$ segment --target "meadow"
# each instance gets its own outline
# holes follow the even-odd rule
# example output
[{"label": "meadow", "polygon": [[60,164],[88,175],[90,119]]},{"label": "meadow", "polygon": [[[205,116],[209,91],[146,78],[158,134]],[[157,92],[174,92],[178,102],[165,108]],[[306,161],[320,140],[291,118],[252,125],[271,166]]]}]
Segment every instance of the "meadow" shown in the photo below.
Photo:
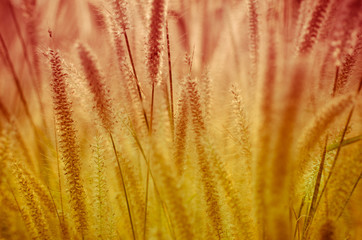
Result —
[{"label": "meadow", "polygon": [[0,240],[25,239],[140,239],[207,240],[219,239],[250,240],[362,240],[362,187],[359,183],[362,175],[362,0],[57,0],[0,0]]}]

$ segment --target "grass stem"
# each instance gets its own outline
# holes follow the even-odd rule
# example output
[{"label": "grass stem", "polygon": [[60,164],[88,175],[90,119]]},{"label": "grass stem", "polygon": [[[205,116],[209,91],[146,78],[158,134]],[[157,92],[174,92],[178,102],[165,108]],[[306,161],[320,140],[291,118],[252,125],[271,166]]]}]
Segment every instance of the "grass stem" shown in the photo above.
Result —
[{"label": "grass stem", "polygon": [[131,210],[131,206],[129,200],[126,186],[125,182],[125,178],[124,178],[122,169],[118,155],[112,133],[109,133],[112,144],[113,149],[116,159],[122,182],[122,185],[124,192],[127,205],[128,215],[129,213],[129,218],[132,230],[132,235],[134,240],[136,240],[136,236],[134,223],[133,222]]},{"label": "grass stem", "polygon": [[144,108],[144,106],[142,94],[141,88],[137,74],[134,62],[132,55],[132,54],[129,42],[128,37],[126,30],[125,30],[123,34],[125,38],[127,49],[129,56],[133,72],[136,83],[138,93],[139,97],[143,110],[143,114],[148,130],[150,127],[148,121],[146,112]]}]

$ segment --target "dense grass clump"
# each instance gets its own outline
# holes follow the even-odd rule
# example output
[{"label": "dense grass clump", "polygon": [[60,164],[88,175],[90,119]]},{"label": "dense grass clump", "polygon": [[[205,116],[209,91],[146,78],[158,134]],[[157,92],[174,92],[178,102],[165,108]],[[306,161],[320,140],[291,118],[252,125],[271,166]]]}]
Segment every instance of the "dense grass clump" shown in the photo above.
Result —
[{"label": "dense grass clump", "polygon": [[361,181],[362,171],[362,116],[361,99],[362,77],[362,5],[360,0],[277,1],[191,0],[85,0],[81,1],[63,0],[1,0],[0,5],[0,173],[0,240],[21,239],[161,239],[310,240],[341,239],[360,240],[362,235]]}]

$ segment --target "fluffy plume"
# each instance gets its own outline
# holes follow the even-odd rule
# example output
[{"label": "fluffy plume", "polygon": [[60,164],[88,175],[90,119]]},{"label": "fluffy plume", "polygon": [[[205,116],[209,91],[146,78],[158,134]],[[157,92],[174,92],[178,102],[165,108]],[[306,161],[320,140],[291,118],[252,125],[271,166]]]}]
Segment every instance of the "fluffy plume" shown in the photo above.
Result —
[{"label": "fluffy plume", "polygon": [[214,174],[208,161],[207,156],[204,145],[204,134],[206,134],[206,130],[200,103],[200,96],[197,89],[196,82],[189,78],[186,84],[188,94],[193,126],[195,136],[195,140],[196,148],[198,156],[198,164],[201,177],[201,182],[203,186],[204,190],[204,196],[206,203],[206,210],[210,220],[212,226],[217,237],[222,238],[224,234],[223,227],[222,218],[220,209],[219,196],[216,183]]},{"label": "fluffy plume", "polygon": [[93,153],[93,158],[95,165],[95,182],[94,186],[95,190],[95,196],[94,206],[96,210],[94,211],[96,220],[96,232],[97,238],[112,238],[111,230],[112,224],[112,217],[108,214],[111,210],[109,199],[109,191],[107,183],[106,174],[106,169],[104,157],[104,151],[100,144],[102,139],[97,137],[96,142],[92,147]]},{"label": "fluffy plume", "polygon": [[248,0],[248,4],[249,22],[249,39],[250,43],[249,45],[250,53],[250,57],[253,64],[254,71],[254,75],[255,75],[257,70],[256,69],[258,60],[259,42],[259,20],[258,5],[258,1],[256,0]]},{"label": "fluffy plume", "polygon": [[242,144],[242,151],[248,159],[248,164],[249,164],[248,168],[251,168],[250,157],[251,159],[251,143],[249,125],[246,115],[243,102],[241,98],[241,94],[240,93],[235,86],[236,85],[233,85],[231,91],[231,92],[233,96],[233,103],[232,105],[235,118],[236,126],[238,130],[238,135],[240,140]]},{"label": "fluffy plume", "polygon": [[322,109],[306,128],[304,129],[299,141],[298,151],[299,161],[299,168],[301,172],[297,176],[302,176],[307,166],[307,157],[312,148],[315,144],[325,132],[330,124],[332,124],[334,120],[350,106],[353,104],[353,99],[351,95],[343,96],[336,99]]},{"label": "fluffy plume", "polygon": [[66,92],[67,85],[66,81],[67,75],[63,69],[60,56],[57,51],[51,50],[49,52],[50,63],[52,71],[52,78],[51,85],[53,93],[53,102],[57,126],[59,133],[59,150],[61,153],[62,159],[65,165],[65,174],[68,182],[69,192],[71,198],[71,202],[76,220],[78,230],[84,235],[88,227],[87,215],[84,189],[80,174],[81,166],[79,151],[79,146],[77,142],[76,132],[72,115],[72,105],[68,98],[67,91]]},{"label": "fluffy plume", "polygon": [[336,89],[334,90],[338,93],[344,92],[343,91],[347,83],[349,78],[352,73],[356,63],[358,59],[359,54],[361,53],[362,47],[362,29],[360,33],[357,37],[356,43],[352,51],[352,53],[347,53],[342,63],[341,68],[340,74],[338,76],[336,84]]},{"label": "fluffy plume", "polygon": [[318,3],[313,12],[311,18],[308,23],[308,25],[302,37],[302,40],[299,46],[299,53],[305,54],[311,51],[312,48],[316,42],[318,36],[319,30],[324,19],[330,2],[330,0],[319,0]]},{"label": "fluffy plume", "polygon": [[19,165],[15,165],[15,172],[19,185],[20,190],[24,196],[29,213],[35,228],[34,233],[38,234],[33,238],[46,239],[44,240],[52,239],[51,235],[49,231],[49,228],[46,223],[45,217],[40,207],[39,201],[36,197],[35,193],[31,186],[32,185],[28,178],[24,173],[23,169]]},{"label": "fluffy plume", "polygon": [[175,151],[174,155],[176,168],[180,176],[181,176],[184,171],[185,158],[186,142],[187,128],[189,119],[188,114],[188,110],[187,93],[185,88],[184,88],[181,94],[180,99],[178,102],[178,115],[176,119],[175,134],[174,144],[175,146]]},{"label": "fluffy plume", "polygon": [[112,106],[110,96],[109,90],[105,84],[104,79],[100,71],[94,55],[90,51],[88,48],[81,44],[79,44],[77,48],[78,48],[79,56],[87,79],[95,102],[95,107],[102,122],[104,127],[107,131],[111,131],[113,126]]},{"label": "fluffy plume", "polygon": [[112,1],[113,9],[115,14],[115,18],[116,24],[123,30],[121,31],[126,31],[129,27],[128,14],[127,9],[128,11],[128,4],[127,0],[114,0]]},{"label": "fluffy plume", "polygon": [[166,9],[166,0],[152,0],[150,11],[149,30],[147,47],[148,49],[147,56],[147,60],[148,70],[151,81],[156,83],[158,81],[158,77],[160,69],[162,52],[163,48],[163,37],[165,25]]}]

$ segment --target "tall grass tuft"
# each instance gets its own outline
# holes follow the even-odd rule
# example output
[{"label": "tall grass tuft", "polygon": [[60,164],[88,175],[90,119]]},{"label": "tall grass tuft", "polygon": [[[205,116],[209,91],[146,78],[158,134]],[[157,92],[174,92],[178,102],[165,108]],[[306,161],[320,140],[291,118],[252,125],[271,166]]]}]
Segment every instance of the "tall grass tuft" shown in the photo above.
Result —
[{"label": "tall grass tuft", "polygon": [[362,235],[361,181],[362,117],[361,100],[362,74],[361,37],[362,29],[361,0],[290,0],[286,1],[186,0],[88,0],[84,1],[2,0],[0,7],[0,240],[44,239],[81,240],[147,239],[198,240],[290,240],[339,239],[360,240]]}]

